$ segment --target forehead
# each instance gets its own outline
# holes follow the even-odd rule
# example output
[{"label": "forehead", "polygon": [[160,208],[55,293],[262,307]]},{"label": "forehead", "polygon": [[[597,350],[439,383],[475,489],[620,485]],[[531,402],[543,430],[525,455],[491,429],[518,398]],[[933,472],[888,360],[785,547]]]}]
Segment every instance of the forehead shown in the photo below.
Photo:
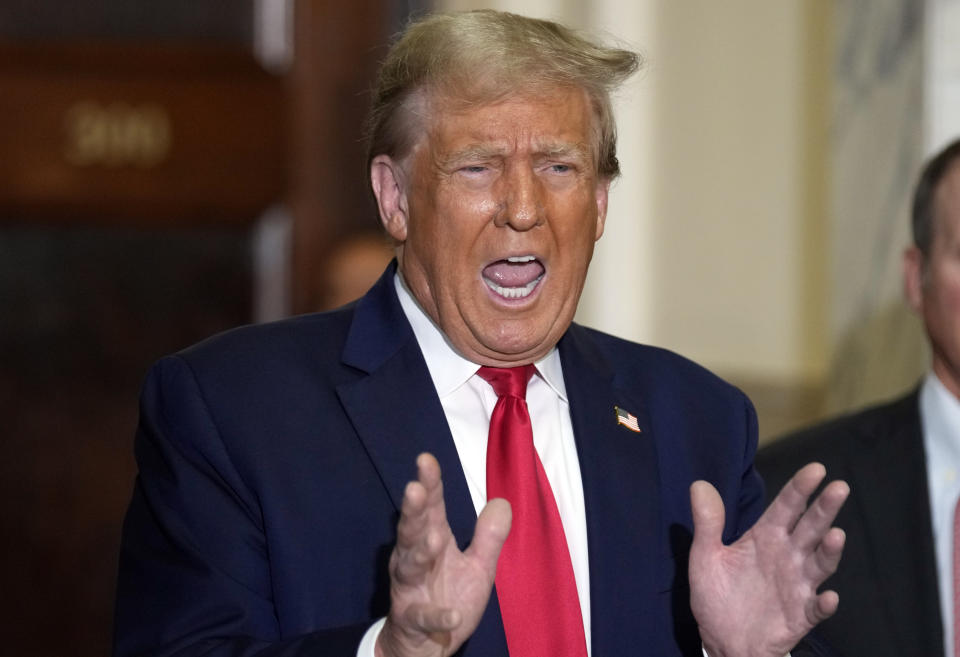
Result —
[{"label": "forehead", "polygon": [[468,103],[456,98],[437,96],[428,103],[426,134],[431,150],[448,152],[475,146],[483,146],[510,151],[519,147],[532,147],[538,149],[571,148],[592,150],[595,139],[595,116],[586,92],[580,88],[558,87],[534,94],[514,93],[494,101]]}]

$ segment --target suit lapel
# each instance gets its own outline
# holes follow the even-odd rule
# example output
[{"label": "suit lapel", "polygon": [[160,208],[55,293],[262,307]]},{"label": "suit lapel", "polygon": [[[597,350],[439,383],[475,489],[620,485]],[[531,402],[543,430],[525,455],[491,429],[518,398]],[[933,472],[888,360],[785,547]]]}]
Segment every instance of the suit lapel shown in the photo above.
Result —
[{"label": "suit lapel", "polygon": [[[661,547],[657,458],[651,427],[641,400],[617,388],[612,369],[595,346],[587,330],[573,324],[559,345],[583,484],[587,526],[590,571],[592,654],[596,656],[634,654],[638,648],[628,637],[656,635],[656,614],[651,606],[658,588],[657,573]],[[617,423],[615,405],[637,417],[641,432],[637,433]]]},{"label": "suit lapel", "polygon": [[[476,515],[455,445],[421,351],[396,296],[393,280],[396,265],[392,265],[373,288],[358,304],[343,353],[343,363],[367,374],[337,387],[339,398],[399,514],[405,487],[416,475],[415,459],[421,452],[429,452],[437,458],[443,475],[444,497],[448,521],[461,551],[471,542],[476,520]],[[505,640],[496,597],[491,595],[491,600],[475,633],[458,655],[490,656],[506,655]]]},{"label": "suit lapel", "polygon": [[359,302],[343,354],[344,363],[368,373],[355,381],[337,386],[338,395],[398,511],[406,484],[416,477],[416,457],[423,452],[430,452],[437,458],[442,469],[448,520],[461,548],[470,542],[476,517],[456,450],[440,403],[421,352],[396,296],[393,280],[394,267],[390,267],[367,296]]},{"label": "suit lapel", "polygon": [[[940,654],[943,650],[935,554],[933,549],[925,460],[917,397],[914,393],[895,405],[882,426],[864,427],[861,440],[853,447],[860,452],[850,459],[851,483],[864,522],[868,545],[872,546],[881,596],[888,608],[887,621],[893,624],[902,654]],[[916,628],[926,628],[919,637]]]}]

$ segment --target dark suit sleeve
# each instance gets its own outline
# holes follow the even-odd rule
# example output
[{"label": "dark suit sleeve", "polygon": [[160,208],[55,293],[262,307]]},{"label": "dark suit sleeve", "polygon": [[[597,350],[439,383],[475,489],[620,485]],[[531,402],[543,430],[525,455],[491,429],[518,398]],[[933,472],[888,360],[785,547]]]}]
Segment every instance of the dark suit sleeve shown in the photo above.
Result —
[{"label": "dark suit sleeve", "polygon": [[116,600],[114,653],[119,656],[136,655],[354,655],[366,625],[336,628],[298,637],[283,637],[273,599],[270,559],[257,495],[238,472],[189,367],[177,356],[160,361],[149,374],[141,398],[141,417],[134,447],[139,470],[132,501],[124,524]]},{"label": "dark suit sleeve", "polygon": [[762,514],[764,509],[764,485],[762,479],[754,466],[754,459],[756,455],[758,443],[758,422],[755,410],[751,402],[745,398],[746,443],[743,462],[740,492],[738,500],[739,518],[736,534],[740,536],[748,530]]}]

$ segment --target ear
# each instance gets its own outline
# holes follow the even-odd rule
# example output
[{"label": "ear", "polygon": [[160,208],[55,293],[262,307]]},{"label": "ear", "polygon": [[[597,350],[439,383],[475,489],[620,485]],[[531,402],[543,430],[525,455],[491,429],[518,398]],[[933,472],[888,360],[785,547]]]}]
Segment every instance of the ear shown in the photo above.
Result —
[{"label": "ear", "polygon": [[398,242],[405,241],[407,234],[409,216],[402,168],[390,157],[386,155],[378,155],[372,161],[370,167],[370,176],[372,189],[377,201],[378,209],[382,224],[389,235]]},{"label": "ear", "polygon": [[924,256],[916,246],[910,246],[903,253],[903,273],[904,295],[911,308],[917,313],[921,313],[923,305],[924,269]]},{"label": "ear", "polygon": [[597,222],[595,240],[599,240],[603,234],[604,230],[608,204],[608,197],[610,180],[602,179],[596,183],[596,188],[595,192],[597,207]]}]

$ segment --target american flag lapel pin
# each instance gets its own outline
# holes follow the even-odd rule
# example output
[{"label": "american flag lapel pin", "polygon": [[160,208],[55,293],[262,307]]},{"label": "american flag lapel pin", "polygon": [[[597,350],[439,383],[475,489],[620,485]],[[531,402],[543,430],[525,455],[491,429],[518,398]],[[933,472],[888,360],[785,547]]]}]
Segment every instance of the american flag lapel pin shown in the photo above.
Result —
[{"label": "american flag lapel pin", "polygon": [[637,417],[625,410],[617,406],[614,407],[618,424],[624,426],[637,433],[641,433],[641,430],[639,426]]}]

